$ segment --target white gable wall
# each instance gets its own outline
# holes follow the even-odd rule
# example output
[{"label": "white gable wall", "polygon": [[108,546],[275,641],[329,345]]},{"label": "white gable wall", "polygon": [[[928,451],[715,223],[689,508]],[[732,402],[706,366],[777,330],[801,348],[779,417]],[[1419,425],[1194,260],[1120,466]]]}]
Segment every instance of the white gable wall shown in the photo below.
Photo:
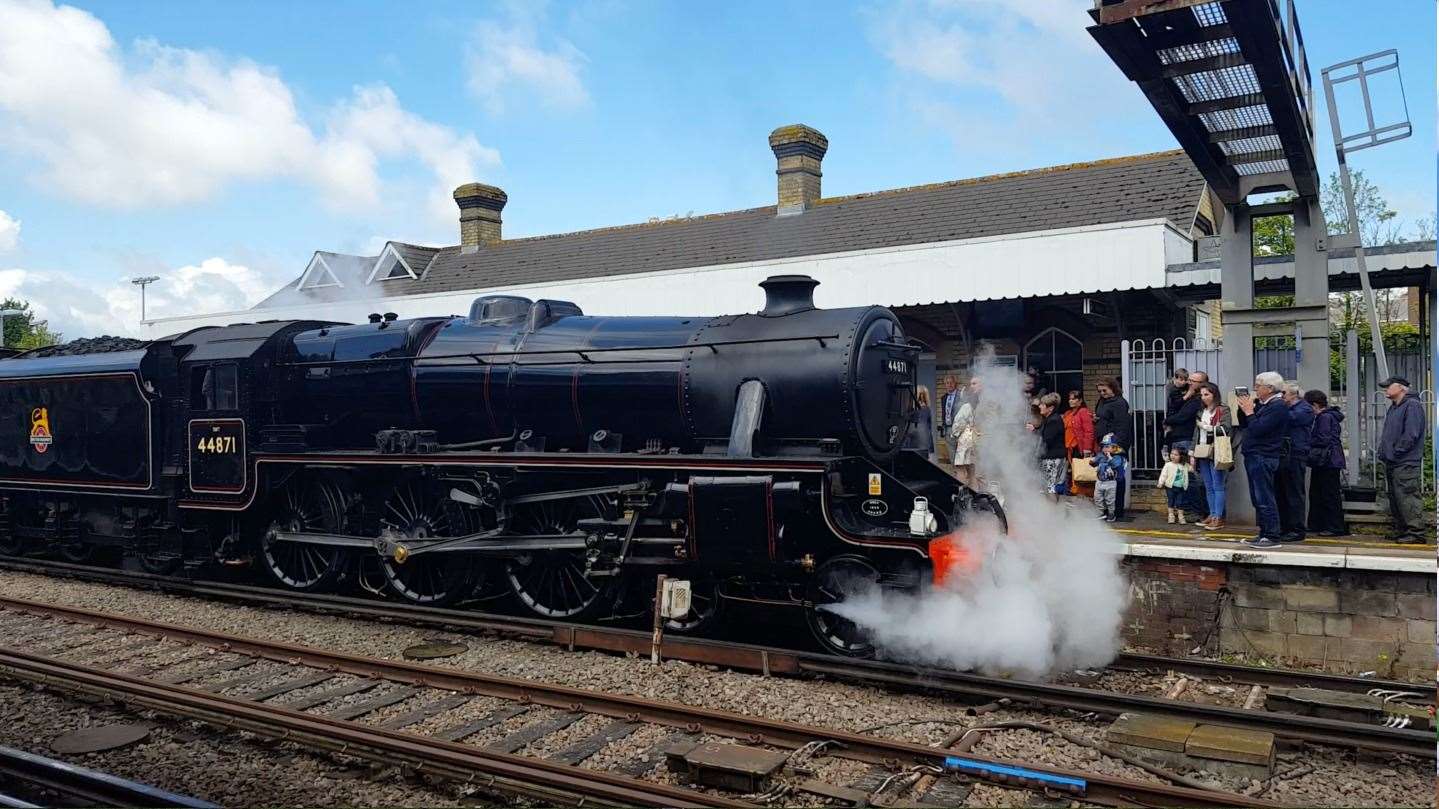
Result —
[{"label": "white gable wall", "polygon": [[146,336],[157,337],[201,326],[280,319],[312,319],[364,322],[368,313],[392,311],[406,317],[466,313],[473,299],[482,294],[507,294],[574,301],[589,315],[711,315],[757,311],[764,301],[757,284],[772,274],[805,274],[821,281],[814,298],[822,309],[875,304],[894,306],[952,301],[957,302],[1165,287],[1167,263],[1189,240],[1164,219],[1151,220],[746,263],[441,293],[259,309],[199,316],[160,318],[142,324]]}]

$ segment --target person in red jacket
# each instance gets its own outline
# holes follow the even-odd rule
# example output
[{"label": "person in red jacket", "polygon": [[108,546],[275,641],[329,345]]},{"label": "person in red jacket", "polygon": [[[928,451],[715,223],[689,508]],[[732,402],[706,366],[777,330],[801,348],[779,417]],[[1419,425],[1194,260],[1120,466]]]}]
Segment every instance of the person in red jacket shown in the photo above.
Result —
[{"label": "person in red jacket", "polygon": [[[1065,431],[1065,445],[1068,459],[1071,463],[1074,458],[1090,457],[1095,451],[1094,419],[1092,413],[1085,403],[1081,391],[1072,390],[1068,392],[1068,408],[1063,416]],[[1093,482],[1078,482],[1071,479],[1069,494],[1092,498],[1094,487]]]}]

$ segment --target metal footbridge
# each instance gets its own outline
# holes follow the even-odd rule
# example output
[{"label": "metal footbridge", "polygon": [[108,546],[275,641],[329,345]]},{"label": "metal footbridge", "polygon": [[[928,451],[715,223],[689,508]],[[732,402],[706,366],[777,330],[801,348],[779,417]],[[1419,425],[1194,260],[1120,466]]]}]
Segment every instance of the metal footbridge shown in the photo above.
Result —
[{"label": "metal footbridge", "polygon": [[1128,79],[1136,83],[1220,199],[1227,204],[1242,202],[1249,194],[1289,189],[1301,197],[1318,196],[1320,181],[1315,158],[1312,83],[1300,28],[1292,0],[1282,9],[1277,0],[1098,0],[1088,30]]}]

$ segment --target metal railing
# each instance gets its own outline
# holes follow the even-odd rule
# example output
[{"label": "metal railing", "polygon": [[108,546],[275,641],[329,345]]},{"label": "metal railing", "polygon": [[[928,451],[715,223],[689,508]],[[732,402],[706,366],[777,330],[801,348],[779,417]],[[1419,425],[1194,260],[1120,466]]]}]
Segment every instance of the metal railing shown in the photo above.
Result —
[{"label": "metal railing", "polygon": [[1221,385],[1220,352],[1217,341],[1205,340],[1196,348],[1183,338],[1168,340],[1159,338],[1150,340],[1121,341],[1121,358],[1123,394],[1130,405],[1133,424],[1133,441],[1129,453],[1130,468],[1139,474],[1157,473],[1164,465],[1164,420],[1172,370],[1177,368],[1208,373],[1211,381]]}]

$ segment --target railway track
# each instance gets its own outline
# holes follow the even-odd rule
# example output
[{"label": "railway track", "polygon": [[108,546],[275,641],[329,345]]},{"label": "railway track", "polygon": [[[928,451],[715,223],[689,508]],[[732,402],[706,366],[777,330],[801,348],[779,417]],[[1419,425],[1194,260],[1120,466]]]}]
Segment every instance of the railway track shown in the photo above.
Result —
[{"label": "railway track", "polygon": [[[12,631],[0,650],[0,674],[69,690],[101,695],[141,707],[391,764],[402,763],[431,774],[465,781],[490,791],[573,805],[736,807],[789,794],[806,804],[822,797],[842,805],[863,805],[875,801],[886,785],[926,783],[927,793],[905,797],[907,805],[940,806],[960,801],[968,779],[1034,790],[1109,806],[1155,805],[1205,807],[1278,805],[1247,796],[1037,766],[898,741],[634,697],[333,652],[41,603],[0,597],[0,618]],[[684,747],[720,741],[727,748],[783,761],[785,778],[772,785],[752,785],[749,790],[717,788],[695,761],[703,788],[666,783],[662,761]],[[648,752],[607,768],[581,768],[612,743],[647,733]],[[862,786],[835,782],[831,776],[851,772],[863,764]]]},{"label": "railway track", "polygon": [[[1108,691],[1075,685],[1024,681],[881,661],[855,660],[762,646],[671,636],[664,639],[659,652],[666,658],[785,676],[821,676],[889,688],[936,692],[979,701],[1006,699],[1058,709],[1109,715],[1139,711],[1270,732],[1280,739],[1435,758],[1432,733],[1314,716],[1276,713]],[[430,608],[335,595],[293,593],[263,587],[202,581],[29,558],[0,557],[0,567],[152,589],[194,596],[474,632],[491,632],[576,649],[643,654],[651,653],[652,633],[615,627],[575,624],[454,609]],[[1173,671],[1207,679],[1262,686],[1304,686],[1357,693],[1378,689],[1426,693],[1428,703],[1434,700],[1434,686],[1314,672],[1248,667],[1218,662],[1125,654],[1111,664],[1116,670]]]},{"label": "railway track", "polygon": [[113,775],[9,747],[0,746],[0,806],[9,809],[33,809],[38,806],[135,807],[181,807],[185,809],[216,809],[216,804],[173,793]]}]

